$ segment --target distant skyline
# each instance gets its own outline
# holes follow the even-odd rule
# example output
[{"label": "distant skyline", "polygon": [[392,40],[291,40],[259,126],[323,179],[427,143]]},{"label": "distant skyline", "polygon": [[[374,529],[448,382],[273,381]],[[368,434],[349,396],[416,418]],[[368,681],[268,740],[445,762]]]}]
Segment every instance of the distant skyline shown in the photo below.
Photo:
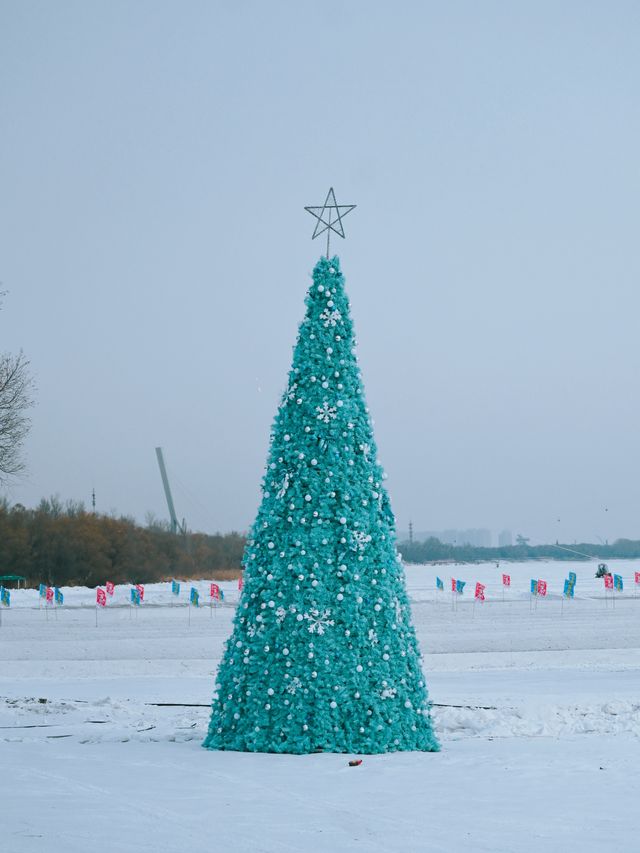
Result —
[{"label": "distant skyline", "polygon": [[98,511],[168,518],[154,447],[163,446],[178,515],[197,531],[248,530],[257,509],[270,428],[286,379],[312,267],[324,247],[304,206],[321,204],[332,185],[339,204],[358,204],[345,220],[346,240],[334,239],[350,294],[365,388],[398,529],[486,528],[521,533],[536,542],[640,538],[640,486],[638,477],[640,258],[637,241],[640,218],[640,5],[633,2],[425,2],[233,3],[6,0],[0,4],[0,289],[8,291],[0,311],[0,350],[25,350],[38,385],[27,449],[28,476],[2,493],[29,506],[53,494],[90,504],[94,487]]}]

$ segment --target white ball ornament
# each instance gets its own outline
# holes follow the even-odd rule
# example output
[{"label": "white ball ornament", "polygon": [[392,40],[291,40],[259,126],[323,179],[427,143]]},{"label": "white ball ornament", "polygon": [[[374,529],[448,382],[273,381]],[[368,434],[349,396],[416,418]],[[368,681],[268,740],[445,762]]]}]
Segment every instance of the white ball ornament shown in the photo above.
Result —
[{"label": "white ball ornament", "polygon": [[335,701],[331,701],[330,706],[333,709],[337,708],[337,703]]}]

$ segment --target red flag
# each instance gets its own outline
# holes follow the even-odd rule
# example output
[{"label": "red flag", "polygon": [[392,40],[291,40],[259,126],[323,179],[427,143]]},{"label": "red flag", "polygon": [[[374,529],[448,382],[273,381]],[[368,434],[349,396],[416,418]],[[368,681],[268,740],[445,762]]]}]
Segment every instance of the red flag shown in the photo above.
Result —
[{"label": "red flag", "polygon": [[215,583],[211,583],[210,588],[210,598],[220,600],[220,590],[219,585]]},{"label": "red flag", "polygon": [[54,593],[53,588],[47,586],[46,591],[46,601],[49,602],[53,601]]},{"label": "red flag", "polygon": [[511,579],[510,575],[506,574],[502,574],[502,580],[503,586],[510,587]]},{"label": "red flag", "polygon": [[604,575],[604,584],[606,589],[612,589],[613,587],[613,576],[609,574],[608,575]]},{"label": "red flag", "polygon": [[106,587],[106,592],[109,596],[113,596],[115,587],[113,583],[114,582],[107,581],[105,585]]},{"label": "red flag", "polygon": [[239,579],[238,580],[238,590],[241,591],[242,591],[244,583],[243,579],[243,575],[240,575]]},{"label": "red flag", "polygon": [[96,593],[96,601],[97,605],[104,607],[106,606],[106,595],[105,590],[101,588],[97,588]]},{"label": "red flag", "polygon": [[484,601],[485,599],[484,591],[486,586],[478,582],[477,581],[475,589],[475,598]]},{"label": "red flag", "polygon": [[640,572],[636,571],[635,574],[635,582],[636,584],[640,584]]},{"label": "red flag", "polygon": [[538,595],[542,596],[546,596],[547,592],[547,582],[544,580],[538,580],[538,585],[537,589]]},{"label": "red flag", "polygon": [[456,583],[457,585],[457,583],[455,578],[451,578],[451,588],[453,592],[456,592],[457,588]]},{"label": "red flag", "polygon": [[144,585],[140,584],[136,584],[135,588],[138,592],[140,596],[140,600],[143,601],[144,599]]}]

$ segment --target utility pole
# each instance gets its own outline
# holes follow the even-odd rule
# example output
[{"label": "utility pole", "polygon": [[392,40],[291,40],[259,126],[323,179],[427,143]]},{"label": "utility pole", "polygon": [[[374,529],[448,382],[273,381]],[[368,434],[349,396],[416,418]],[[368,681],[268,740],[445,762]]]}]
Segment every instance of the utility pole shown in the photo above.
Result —
[{"label": "utility pole", "polygon": [[413,526],[411,520],[409,523],[409,543],[413,545]]},{"label": "utility pole", "polygon": [[96,501],[95,488],[93,488],[92,491],[92,510],[94,515],[95,515],[96,509]]}]

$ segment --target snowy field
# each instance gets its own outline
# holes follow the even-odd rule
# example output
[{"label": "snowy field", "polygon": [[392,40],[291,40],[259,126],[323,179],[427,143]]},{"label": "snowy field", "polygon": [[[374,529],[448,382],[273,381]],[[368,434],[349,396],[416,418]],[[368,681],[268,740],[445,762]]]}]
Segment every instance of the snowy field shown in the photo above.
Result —
[{"label": "snowy field", "polygon": [[[172,596],[169,584],[147,585],[142,608],[129,607],[129,588],[118,586],[106,609],[96,614],[94,589],[63,589],[66,603],[58,610],[43,608],[36,590],[12,591],[11,610],[3,609],[0,636],[0,797],[3,815],[0,848],[4,853],[106,853],[110,851],[217,853],[277,853],[363,851],[492,851],[634,851],[640,849],[638,762],[640,758],[640,601],[633,578],[639,564],[614,561],[609,568],[624,577],[624,592],[605,593],[602,580],[594,580],[595,563],[543,563],[407,568],[407,580],[442,753],[365,756],[360,767],[348,767],[349,755],[281,756],[207,752],[201,748],[216,669],[239,595],[235,584],[221,582],[226,601],[214,609],[187,607],[189,584],[183,582],[180,599]],[[562,601],[562,582],[571,569],[577,573],[575,600]],[[534,600],[528,593],[531,577],[548,581],[548,596]],[[467,581],[464,597],[451,600],[450,575]],[[473,604],[475,581],[486,584],[487,601]],[[201,602],[208,602],[208,583],[196,582]],[[502,591],[502,571],[511,574],[511,588]],[[445,592],[435,591],[436,574],[444,580]]]}]

